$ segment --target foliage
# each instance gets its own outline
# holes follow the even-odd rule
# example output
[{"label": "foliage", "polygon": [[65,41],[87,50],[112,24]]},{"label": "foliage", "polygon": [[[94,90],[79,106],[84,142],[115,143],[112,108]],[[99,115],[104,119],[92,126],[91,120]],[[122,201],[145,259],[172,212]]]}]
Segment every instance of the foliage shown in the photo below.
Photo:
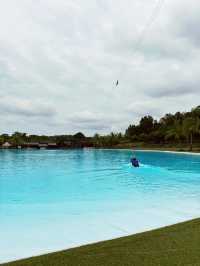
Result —
[{"label": "foliage", "polygon": [[123,137],[121,133],[111,133],[111,134],[103,136],[98,135],[100,134],[95,134],[93,138],[93,143],[95,147],[111,147],[116,145],[120,143],[123,139]]},{"label": "foliage", "polygon": [[160,145],[169,143],[182,145],[183,144],[187,144],[191,151],[193,147],[193,143],[200,143],[200,106],[195,107],[189,112],[178,112],[174,114],[167,114],[158,121],[153,118],[154,117],[148,115],[141,118],[138,124],[134,123],[129,125],[124,134],[120,133],[111,133],[107,135],[102,135],[96,134],[91,138],[87,138],[81,131],[73,135],[62,135],[48,136],[28,135],[25,133],[16,132],[12,135],[4,134],[0,135],[0,145],[7,141],[16,146],[20,145],[23,143],[37,142],[44,143],[51,142],[55,143],[60,144],[71,141],[79,142],[83,141],[87,141],[87,143],[99,148],[105,147],[114,147],[118,145],[122,145],[125,143],[129,143],[140,142],[150,144],[158,144]]},{"label": "foliage", "polygon": [[125,136],[131,141],[141,141],[155,143],[164,143],[168,142],[175,143],[189,143],[191,151],[192,149],[192,145],[194,141],[199,143],[200,139],[200,105],[199,107],[194,108],[189,112],[184,113],[178,112],[174,114],[167,114],[158,121],[154,120],[151,116],[146,116],[141,119],[138,125],[130,125],[126,131]]},{"label": "foliage", "polygon": [[12,144],[14,146],[19,146],[25,143],[53,143],[62,144],[65,142],[74,140],[75,141],[80,141],[84,139],[85,139],[85,137],[83,133],[79,132],[77,134],[73,135],[57,135],[53,136],[37,135],[29,135],[25,133],[16,132],[11,135],[5,134],[0,135],[0,145],[1,145],[6,142],[8,142]]},{"label": "foliage", "polygon": [[76,133],[73,137],[78,140],[85,139],[85,135],[81,132],[77,132],[79,133]]}]

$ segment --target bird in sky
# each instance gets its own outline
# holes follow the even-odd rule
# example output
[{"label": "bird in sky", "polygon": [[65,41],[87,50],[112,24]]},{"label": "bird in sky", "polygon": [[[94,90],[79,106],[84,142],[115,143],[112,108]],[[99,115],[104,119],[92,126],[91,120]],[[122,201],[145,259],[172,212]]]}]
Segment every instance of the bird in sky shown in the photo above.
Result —
[{"label": "bird in sky", "polygon": [[119,84],[119,81],[117,79],[116,86],[120,85]]}]

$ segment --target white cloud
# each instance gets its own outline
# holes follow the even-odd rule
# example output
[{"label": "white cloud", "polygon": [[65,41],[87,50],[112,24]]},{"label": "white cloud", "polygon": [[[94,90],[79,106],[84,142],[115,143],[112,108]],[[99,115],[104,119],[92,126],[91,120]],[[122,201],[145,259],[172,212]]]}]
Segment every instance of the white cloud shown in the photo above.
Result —
[{"label": "white cloud", "polygon": [[[157,0],[118,0],[114,2],[110,0],[95,1],[91,0],[20,0],[7,0],[2,3],[0,11],[0,91],[1,131],[9,131],[16,130],[50,134],[57,133],[72,133],[82,129],[86,134],[92,134],[98,131],[105,132],[123,130],[131,123],[138,120],[140,115],[150,114],[158,117],[166,112],[190,109],[198,103],[200,93],[198,88],[199,84],[200,37],[199,33],[199,12],[200,5],[197,1],[175,0],[165,1],[163,6],[154,23],[146,31],[142,42],[138,47],[138,39],[152,12],[155,8]],[[115,82],[119,78],[119,86],[115,88]]]}]

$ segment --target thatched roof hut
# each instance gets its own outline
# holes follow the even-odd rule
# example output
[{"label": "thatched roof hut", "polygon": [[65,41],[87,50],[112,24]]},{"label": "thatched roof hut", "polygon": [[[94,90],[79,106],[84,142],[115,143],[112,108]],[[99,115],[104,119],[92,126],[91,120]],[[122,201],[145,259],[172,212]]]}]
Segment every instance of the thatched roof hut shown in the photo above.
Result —
[{"label": "thatched roof hut", "polygon": [[6,143],[2,144],[2,147],[5,148],[10,148],[12,145],[8,142],[4,142]]}]

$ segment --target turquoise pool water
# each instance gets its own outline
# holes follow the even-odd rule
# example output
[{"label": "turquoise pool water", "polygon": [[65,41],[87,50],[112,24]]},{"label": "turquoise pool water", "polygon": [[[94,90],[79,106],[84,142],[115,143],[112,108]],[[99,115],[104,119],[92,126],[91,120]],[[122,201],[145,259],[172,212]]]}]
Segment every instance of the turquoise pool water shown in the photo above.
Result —
[{"label": "turquoise pool water", "polygon": [[13,260],[53,251],[81,245],[144,231],[200,216],[200,156],[183,154],[156,152],[136,152],[138,157],[142,164],[140,168],[132,168],[129,163],[132,152],[128,150],[95,150],[86,149],[78,150],[0,150],[0,262]]}]

